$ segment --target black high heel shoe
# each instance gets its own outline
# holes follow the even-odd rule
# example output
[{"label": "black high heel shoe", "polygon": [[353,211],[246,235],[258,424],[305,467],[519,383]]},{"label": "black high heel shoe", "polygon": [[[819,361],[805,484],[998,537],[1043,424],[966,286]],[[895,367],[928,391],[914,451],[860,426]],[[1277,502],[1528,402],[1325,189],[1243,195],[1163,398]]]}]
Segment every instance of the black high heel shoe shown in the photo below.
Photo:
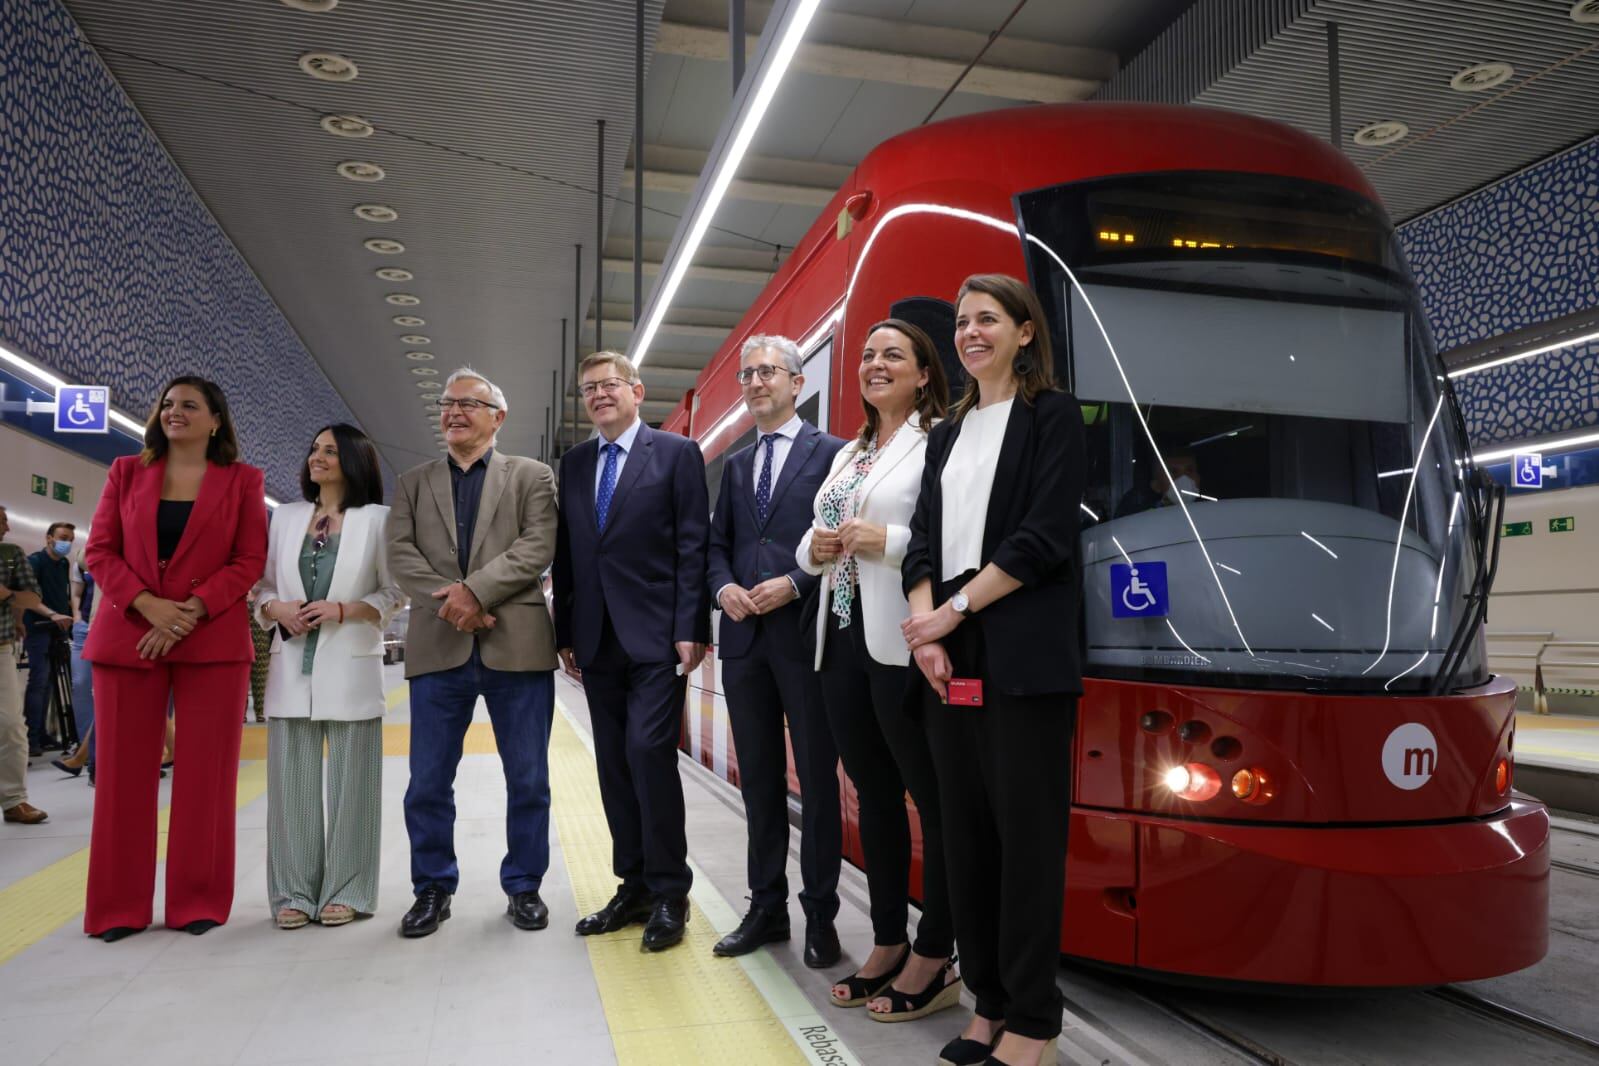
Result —
[{"label": "black high heel shoe", "polygon": [[879,996],[888,999],[891,1008],[885,1012],[868,1011],[869,1017],[875,1022],[894,1023],[915,1020],[958,1004],[963,982],[959,976],[946,980],[957,960],[957,956],[952,956],[943,963],[923,990],[916,993],[905,993],[890,986],[880,991]]},{"label": "black high heel shoe", "polygon": [[830,992],[830,1001],[834,1006],[846,1008],[861,1006],[882,993],[903,970],[911,955],[911,946],[907,943],[904,951],[896,965],[881,975],[870,977],[861,977],[858,972],[840,980],[834,984],[848,988],[849,994],[848,998],[841,998]]},{"label": "black high heel shoe", "polygon": [[941,1051],[937,1061],[940,1066],[983,1066],[991,1060],[991,1053],[998,1044],[1004,1032],[1004,1026],[1000,1025],[995,1031],[990,1041],[986,1042],[964,1038],[957,1038],[945,1044]]}]

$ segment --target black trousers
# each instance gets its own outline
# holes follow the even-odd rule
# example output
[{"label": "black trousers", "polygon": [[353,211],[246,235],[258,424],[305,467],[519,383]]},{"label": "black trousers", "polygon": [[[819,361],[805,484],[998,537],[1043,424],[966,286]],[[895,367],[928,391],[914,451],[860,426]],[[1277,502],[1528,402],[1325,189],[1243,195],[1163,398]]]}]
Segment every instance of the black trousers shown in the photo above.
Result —
[{"label": "black trousers", "polygon": [[841,628],[837,617],[829,615],[821,682],[828,721],[845,769],[856,788],[862,846],[865,855],[874,943],[881,947],[907,942],[909,876],[912,854],[908,815],[904,798],[907,789],[915,802],[922,831],[923,867],[922,913],[912,950],[925,957],[945,957],[953,953],[954,939],[936,775],[926,733],[906,704],[909,669],[876,662],[866,647],[858,590],[849,626]]},{"label": "black trousers", "polygon": [[1078,698],[1073,694],[1015,696],[1002,694],[985,674],[980,626],[967,621],[944,641],[957,677],[984,679],[984,706],[979,708],[942,705],[922,680],[926,731],[939,783],[955,931],[960,947],[962,977],[975,998],[977,1015],[1005,1022],[1008,1030],[1033,1039],[1049,1039],[1060,1033],[1062,1000],[1057,986],[1071,789],[1071,744]]},{"label": "black trousers", "polygon": [[787,765],[784,725],[786,717],[802,798],[800,862],[803,883],[799,898],[808,920],[832,920],[840,909],[837,891],[842,855],[842,828],[837,771],[838,755],[826,721],[818,675],[796,646],[783,646],[762,630],[744,657],[722,660],[722,678],[738,763],[738,774],[748,822],[748,876],[752,903],[765,909],[783,909],[789,896],[786,869],[788,852]]},{"label": "black trousers", "polygon": [[642,887],[659,897],[686,898],[693,880],[687,861],[684,800],[677,756],[687,679],[676,674],[677,662],[637,663],[631,660],[619,643],[607,617],[603,625],[600,649],[592,662],[583,668],[583,685],[590,712],[602,802],[613,841],[613,871],[627,889]]}]

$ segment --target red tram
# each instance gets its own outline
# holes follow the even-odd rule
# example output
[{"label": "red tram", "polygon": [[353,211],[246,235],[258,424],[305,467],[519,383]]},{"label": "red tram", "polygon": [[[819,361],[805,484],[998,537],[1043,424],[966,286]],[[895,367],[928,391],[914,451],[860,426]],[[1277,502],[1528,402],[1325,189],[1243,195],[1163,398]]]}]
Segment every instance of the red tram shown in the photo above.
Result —
[{"label": "red tram", "polygon": [[[847,437],[861,422],[855,367],[867,325],[892,313],[927,325],[959,381],[950,300],[965,275],[994,271],[1029,278],[1050,315],[1060,377],[1083,405],[1090,464],[1082,541],[1086,680],[1075,743],[1063,952],[1107,963],[1194,977],[1308,986],[1417,986],[1499,975],[1534,964],[1547,951],[1548,817],[1542,804],[1512,792],[1513,684],[1488,674],[1481,628],[1498,526],[1493,492],[1470,461],[1465,430],[1388,219],[1359,170],[1334,149],[1291,128],[1223,111],[1136,105],[1070,105],[985,113],[920,128],[883,143],[858,167],[665,425],[701,441],[714,494],[724,457],[753,437],[734,377],[740,342],[754,332],[800,337],[808,368],[802,414]],[[683,744],[701,762],[734,781],[738,771],[713,663],[693,679]],[[848,857],[861,862],[850,787],[843,779]]]}]

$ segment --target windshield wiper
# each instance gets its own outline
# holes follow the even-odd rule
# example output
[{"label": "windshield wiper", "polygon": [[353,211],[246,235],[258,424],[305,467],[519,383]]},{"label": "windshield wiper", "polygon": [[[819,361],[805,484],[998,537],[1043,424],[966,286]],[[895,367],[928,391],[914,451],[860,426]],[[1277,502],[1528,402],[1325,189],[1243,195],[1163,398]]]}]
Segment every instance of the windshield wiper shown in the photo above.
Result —
[{"label": "windshield wiper", "polygon": [[1497,572],[1506,494],[1505,488],[1492,480],[1484,471],[1473,465],[1466,491],[1472,494],[1469,505],[1472,509],[1476,563],[1471,586],[1465,598],[1466,604],[1457,623],[1439,669],[1429,689],[1431,696],[1452,692],[1455,678],[1464,663],[1473,637],[1486,617],[1489,594]]}]

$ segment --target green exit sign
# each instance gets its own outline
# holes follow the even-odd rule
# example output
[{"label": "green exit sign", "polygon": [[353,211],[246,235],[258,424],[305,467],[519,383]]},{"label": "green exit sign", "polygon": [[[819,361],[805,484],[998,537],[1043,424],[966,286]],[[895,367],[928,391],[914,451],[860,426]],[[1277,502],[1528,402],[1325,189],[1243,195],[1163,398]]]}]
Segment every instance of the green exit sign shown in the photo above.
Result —
[{"label": "green exit sign", "polygon": [[43,496],[48,496],[49,492],[49,479],[40,475],[35,474],[31,476],[31,490],[33,494]]},{"label": "green exit sign", "polygon": [[58,482],[53,482],[53,500],[60,502],[70,504],[74,503],[74,491],[72,485]]},{"label": "green exit sign", "polygon": [[1551,518],[1549,521],[1549,531],[1552,533],[1573,532],[1575,528],[1575,520],[1574,516],[1563,516],[1565,517]]},{"label": "green exit sign", "polygon": [[1505,523],[1502,529],[1502,536],[1509,537],[1533,535],[1533,524],[1530,520],[1525,522]]}]

